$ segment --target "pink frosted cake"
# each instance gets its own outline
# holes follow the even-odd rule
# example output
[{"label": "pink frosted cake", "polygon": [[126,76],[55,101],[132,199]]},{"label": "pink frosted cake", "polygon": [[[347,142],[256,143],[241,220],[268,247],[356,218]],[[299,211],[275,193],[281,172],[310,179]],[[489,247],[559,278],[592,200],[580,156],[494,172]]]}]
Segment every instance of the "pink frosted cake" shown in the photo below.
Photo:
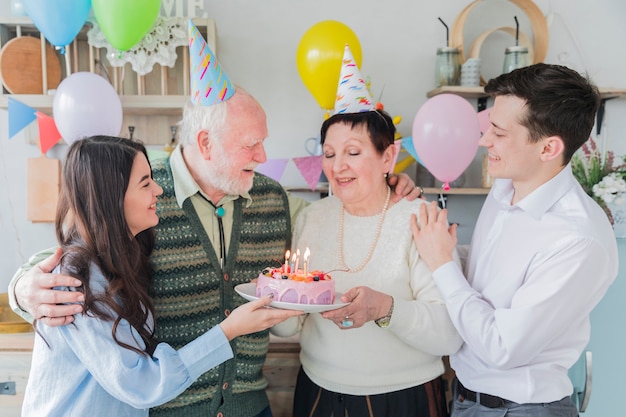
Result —
[{"label": "pink frosted cake", "polygon": [[317,270],[311,271],[305,276],[303,270],[299,269],[296,274],[289,272],[283,272],[283,268],[265,268],[258,278],[256,285],[256,296],[260,297],[273,291],[276,301],[299,304],[330,304],[334,303],[335,297],[335,287],[334,282],[329,275]]}]

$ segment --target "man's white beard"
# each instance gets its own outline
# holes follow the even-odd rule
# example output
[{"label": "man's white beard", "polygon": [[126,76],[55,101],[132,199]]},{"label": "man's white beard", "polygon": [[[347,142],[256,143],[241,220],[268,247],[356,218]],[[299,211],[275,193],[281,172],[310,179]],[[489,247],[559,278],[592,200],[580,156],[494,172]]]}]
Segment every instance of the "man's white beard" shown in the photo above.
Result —
[{"label": "man's white beard", "polygon": [[230,161],[227,157],[223,157],[223,158],[206,163],[205,168],[206,181],[213,187],[221,191],[227,195],[239,195],[244,194],[249,191],[252,186],[252,180],[248,181],[247,179],[243,180],[240,178],[229,178],[232,169]]}]

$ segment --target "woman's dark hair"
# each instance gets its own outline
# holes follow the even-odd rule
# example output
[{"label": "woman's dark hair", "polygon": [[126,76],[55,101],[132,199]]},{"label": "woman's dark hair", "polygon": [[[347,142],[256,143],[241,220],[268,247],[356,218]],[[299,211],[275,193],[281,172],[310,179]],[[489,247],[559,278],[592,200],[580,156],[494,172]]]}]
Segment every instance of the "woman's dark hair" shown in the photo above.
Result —
[{"label": "woman's dark hair", "polygon": [[551,136],[558,136],[564,141],[563,165],[568,164],[573,155],[588,139],[595,122],[595,116],[601,101],[598,89],[588,79],[572,69],[563,66],[544,64],[537,64],[518,69],[490,80],[485,87],[485,91],[492,96],[510,95],[526,100],[526,108],[525,117],[519,122],[528,129],[530,142],[536,142],[543,138]]},{"label": "woman's dark hair", "polygon": [[[149,256],[154,246],[154,233],[152,229],[145,230],[133,237],[125,218],[124,209],[124,200],[135,158],[138,153],[147,154],[145,147],[138,142],[123,138],[104,136],[94,136],[74,142],[70,147],[63,168],[61,193],[57,209],[55,226],[58,241],[63,250],[61,272],[79,279],[82,283],[81,291],[85,294],[84,310],[83,314],[114,321],[112,336],[119,345],[137,352],[151,354],[156,346],[153,323],[148,323],[149,314],[154,314],[154,307],[149,292],[151,281],[151,270]],[[120,341],[116,336],[117,327],[123,319],[136,329],[146,346],[145,352]],[[98,266],[109,284],[105,294],[94,294],[90,287],[90,267],[93,263]]]},{"label": "woman's dark hair", "polygon": [[392,119],[384,110],[373,110],[371,111],[355,113],[339,113],[332,116],[323,122],[320,134],[320,143],[324,144],[327,131],[330,126],[337,123],[343,123],[353,128],[363,126],[366,128],[374,146],[378,153],[381,154],[390,146],[394,144],[396,129]]}]

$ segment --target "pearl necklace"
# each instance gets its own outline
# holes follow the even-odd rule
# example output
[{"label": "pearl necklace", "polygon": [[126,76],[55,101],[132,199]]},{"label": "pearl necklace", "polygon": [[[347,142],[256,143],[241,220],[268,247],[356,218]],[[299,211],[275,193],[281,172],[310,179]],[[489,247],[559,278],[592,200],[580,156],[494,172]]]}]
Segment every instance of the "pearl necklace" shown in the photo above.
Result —
[{"label": "pearl necklace", "polygon": [[339,232],[339,249],[338,253],[341,270],[351,273],[359,272],[364,268],[371,258],[376,247],[381,231],[387,209],[388,209],[391,191],[389,187],[387,187],[387,194],[384,206],[380,214],[376,232],[373,242],[365,259],[357,268],[348,268],[345,263],[343,250],[344,244],[344,210],[345,212],[343,202],[341,206]]}]

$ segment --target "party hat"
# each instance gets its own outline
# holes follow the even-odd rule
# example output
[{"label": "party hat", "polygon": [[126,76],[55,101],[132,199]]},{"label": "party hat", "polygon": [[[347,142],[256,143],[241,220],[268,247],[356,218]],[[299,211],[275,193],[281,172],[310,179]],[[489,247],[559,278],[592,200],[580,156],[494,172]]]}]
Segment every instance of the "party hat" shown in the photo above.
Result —
[{"label": "party hat", "polygon": [[226,73],[224,72],[215,55],[210,49],[201,33],[191,20],[189,20],[189,50],[191,63],[190,68],[191,100],[194,104],[199,104],[203,106],[210,106],[227,100],[234,94],[235,89]]},{"label": "party hat", "polygon": [[374,104],[364,79],[361,74],[348,45],[346,44],[343,57],[334,111],[334,114],[367,112],[375,109]]}]

